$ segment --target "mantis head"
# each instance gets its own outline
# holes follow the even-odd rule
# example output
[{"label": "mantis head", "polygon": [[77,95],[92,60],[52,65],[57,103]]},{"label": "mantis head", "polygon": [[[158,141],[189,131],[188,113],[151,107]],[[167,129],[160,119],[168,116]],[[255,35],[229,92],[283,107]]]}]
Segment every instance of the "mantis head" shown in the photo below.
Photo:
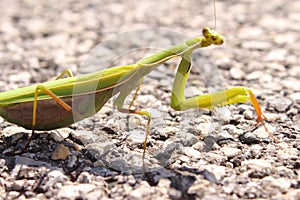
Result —
[{"label": "mantis head", "polygon": [[211,28],[205,27],[202,32],[204,39],[205,37],[205,41],[204,43],[206,44],[202,44],[208,46],[212,44],[216,45],[220,45],[224,43],[224,39],[220,34],[215,31],[210,29]]}]

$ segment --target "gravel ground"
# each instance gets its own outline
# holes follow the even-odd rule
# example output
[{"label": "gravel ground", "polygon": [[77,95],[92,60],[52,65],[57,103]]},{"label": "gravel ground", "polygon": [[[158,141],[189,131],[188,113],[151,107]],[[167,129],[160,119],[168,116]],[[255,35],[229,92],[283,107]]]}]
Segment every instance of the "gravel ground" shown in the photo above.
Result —
[{"label": "gravel ground", "polygon": [[[300,72],[299,51],[300,1],[285,1],[275,0],[268,2],[256,0],[234,1],[217,1],[217,29],[225,38],[225,44],[199,50],[193,54],[194,65],[186,91],[186,96],[192,96],[227,87],[242,86],[251,88],[258,99],[266,116],[273,119],[267,122],[267,127],[280,142],[275,143],[261,126],[255,127],[255,112],[249,103],[212,110],[195,110],[176,112],[169,107],[171,89],[178,60],[173,60],[155,70],[145,79],[134,104],[135,108],[146,109],[152,113],[151,129],[146,156],[147,171],[142,173],[142,143],[145,132],[146,121],[143,117],[124,114],[117,112],[110,101],[94,116],[64,129],[40,132],[36,135],[25,153],[12,156],[5,153],[20,149],[26,142],[31,132],[11,124],[0,118],[0,199],[189,199],[300,199]],[[0,67],[0,90],[5,91],[52,79],[68,68],[78,74],[99,70],[112,66],[133,63],[147,55],[200,34],[203,26],[214,26],[212,1],[181,0],[159,1],[111,1],[106,0],[92,1],[73,1],[1,0],[0,5]]]}]

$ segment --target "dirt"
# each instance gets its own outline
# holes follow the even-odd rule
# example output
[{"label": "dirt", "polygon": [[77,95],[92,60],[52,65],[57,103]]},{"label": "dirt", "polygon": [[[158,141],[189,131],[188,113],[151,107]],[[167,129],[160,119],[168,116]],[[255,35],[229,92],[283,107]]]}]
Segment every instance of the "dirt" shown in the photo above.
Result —
[{"label": "dirt", "polygon": [[[114,97],[95,115],[63,129],[37,132],[25,152],[20,152],[27,142],[31,132],[8,122],[0,117],[0,199],[296,199],[300,199],[300,73],[299,50],[300,2],[275,0],[268,3],[257,0],[247,1],[216,1],[216,29],[225,39],[225,44],[196,50],[193,55],[193,66],[184,95],[189,97],[228,88],[239,86],[250,88],[257,98],[266,117],[266,127],[280,142],[275,142],[260,123],[256,127],[256,113],[250,103],[233,105],[220,108],[182,111],[175,111],[169,106],[172,87],[179,59],[173,59],[159,67],[146,77],[137,95],[132,108],[151,111],[151,123],[145,158],[146,169],[143,168],[142,155],[147,119],[141,116],[121,113],[113,106]],[[203,26],[214,27],[213,1],[180,0],[162,1],[53,1],[32,1],[2,0],[0,4],[0,67],[0,91],[12,90],[21,87],[52,80],[67,68],[79,75],[102,70],[113,66],[131,64],[158,51],[201,34]],[[125,101],[126,108],[133,97],[134,90]]]}]

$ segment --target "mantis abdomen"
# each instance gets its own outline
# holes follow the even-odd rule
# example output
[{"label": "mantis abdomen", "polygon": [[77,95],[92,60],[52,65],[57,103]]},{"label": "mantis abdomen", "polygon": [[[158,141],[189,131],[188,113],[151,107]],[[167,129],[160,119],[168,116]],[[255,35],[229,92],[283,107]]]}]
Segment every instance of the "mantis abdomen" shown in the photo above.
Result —
[{"label": "mantis abdomen", "polygon": [[[70,97],[62,97],[61,100],[72,108],[71,112],[64,109],[64,108],[51,98],[47,99],[39,100],[37,103],[37,114],[35,130],[51,130],[59,128],[66,127],[76,122],[93,115],[99,111],[111,96],[112,90],[111,88],[110,90],[78,95]],[[32,129],[32,122],[33,100],[28,102],[16,103],[16,104],[3,107],[0,107],[0,115],[8,121],[21,126],[27,129]]]}]

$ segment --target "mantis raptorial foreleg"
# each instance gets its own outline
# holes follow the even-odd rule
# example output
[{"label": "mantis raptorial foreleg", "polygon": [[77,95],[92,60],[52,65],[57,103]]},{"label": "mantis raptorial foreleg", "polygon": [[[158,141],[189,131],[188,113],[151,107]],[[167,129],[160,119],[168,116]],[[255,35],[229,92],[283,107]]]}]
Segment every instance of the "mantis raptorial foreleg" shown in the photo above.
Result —
[{"label": "mantis raptorial foreleg", "polygon": [[175,110],[181,111],[193,108],[206,108],[210,109],[237,103],[244,103],[248,101],[252,104],[255,109],[257,116],[257,124],[260,123],[263,125],[266,131],[275,142],[279,142],[268,130],[264,122],[267,118],[263,115],[261,109],[257,100],[255,96],[252,91],[248,88],[241,87],[237,87],[215,92],[213,93],[189,98],[185,100],[184,93],[186,84],[191,67],[191,58],[192,52],[186,52],[182,57],[175,78],[173,85],[171,100],[170,106]]},{"label": "mantis raptorial foreleg", "polygon": [[[279,141],[270,133],[265,125],[264,121],[266,118],[262,113],[260,107],[256,98],[250,89],[242,87],[237,87],[199,96],[192,97],[187,99],[184,96],[185,89],[187,81],[192,65],[191,60],[192,54],[192,50],[184,52],[181,56],[182,58],[179,64],[178,69],[176,73],[175,78],[173,85],[170,106],[177,111],[181,111],[196,108],[205,108],[212,109],[216,107],[219,107],[237,103],[244,103],[248,101],[253,105],[257,114],[257,123],[261,123],[264,127],[266,131],[275,142]],[[130,109],[135,99],[140,86],[140,81],[137,88],[137,89],[129,106],[129,109],[124,109],[123,104],[126,97],[128,95],[132,88],[125,92],[120,95],[115,102],[115,104],[118,108],[118,110],[125,113],[136,114],[144,116],[148,118],[146,130],[146,134],[144,142],[143,151],[143,165],[145,170],[145,163],[144,161],[145,157],[146,147],[148,136],[150,132],[150,127],[151,117],[150,113],[145,111],[135,110]],[[154,63],[150,64],[146,64],[145,67],[150,67],[155,65],[158,63]]]}]

